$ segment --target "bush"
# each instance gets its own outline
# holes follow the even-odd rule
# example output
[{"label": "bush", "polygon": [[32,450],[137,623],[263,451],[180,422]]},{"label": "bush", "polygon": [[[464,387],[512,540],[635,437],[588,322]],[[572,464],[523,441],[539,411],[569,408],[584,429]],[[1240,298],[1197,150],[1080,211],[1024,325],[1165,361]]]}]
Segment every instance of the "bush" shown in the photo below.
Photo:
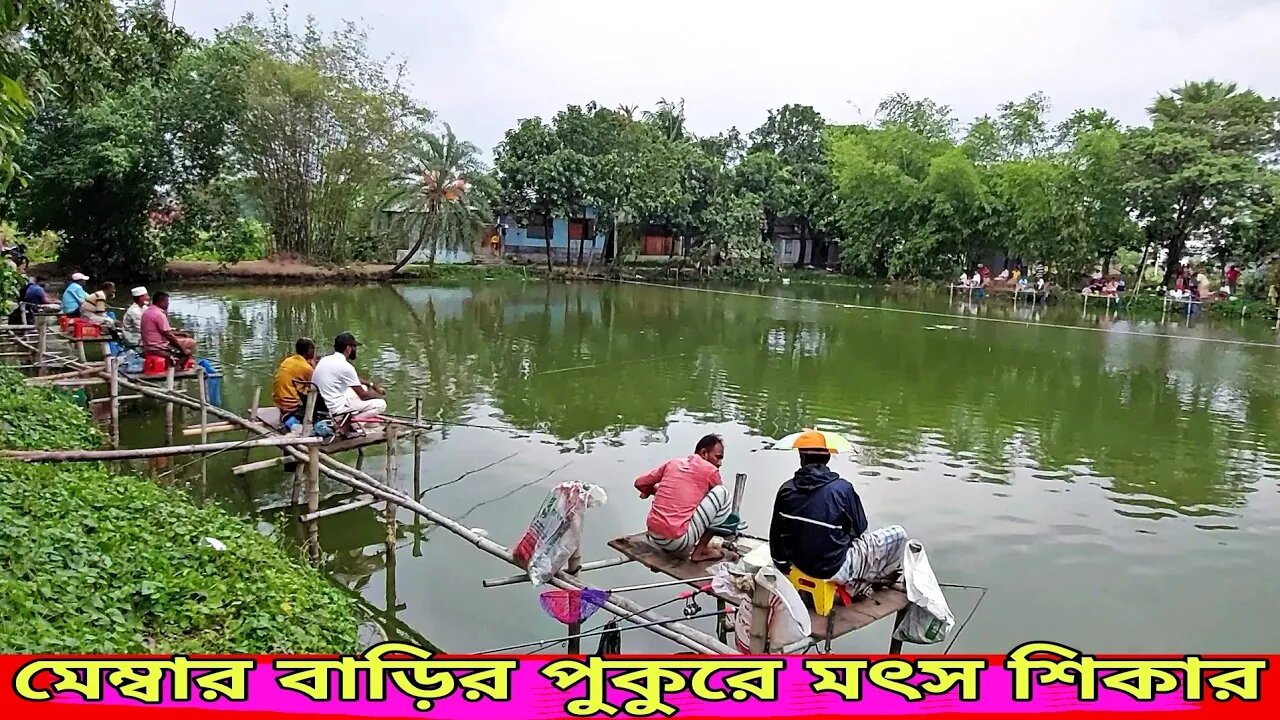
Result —
[{"label": "bush", "polygon": [[[0,651],[24,653],[223,653],[350,652],[356,649],[357,625],[351,601],[316,571],[292,562],[286,553],[248,523],[215,507],[196,508],[185,495],[136,476],[119,475],[98,464],[34,464],[0,460],[0,597]],[[28,388],[14,373],[0,371],[0,446],[11,449],[88,447],[100,443],[101,436],[82,411],[60,391]],[[204,540],[209,536],[226,545],[221,553]]]}]

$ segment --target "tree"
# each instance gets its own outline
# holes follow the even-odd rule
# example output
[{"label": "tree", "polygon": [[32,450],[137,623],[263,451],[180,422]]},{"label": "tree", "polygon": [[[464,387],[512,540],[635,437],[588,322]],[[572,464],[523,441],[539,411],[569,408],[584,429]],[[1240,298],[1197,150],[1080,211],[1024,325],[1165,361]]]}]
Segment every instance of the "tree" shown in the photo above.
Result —
[{"label": "tree", "polygon": [[1277,122],[1280,104],[1230,83],[1208,81],[1188,83],[1168,94],[1160,95],[1149,110],[1152,126],[1132,131],[1126,155],[1130,177],[1127,187],[1136,199],[1136,212],[1148,240],[1166,251],[1165,284],[1172,282],[1191,238],[1222,233],[1239,218],[1250,216],[1267,203],[1274,175],[1265,163],[1277,146]]},{"label": "tree", "polygon": [[265,25],[248,15],[226,37],[248,44],[254,51],[246,73],[246,111],[234,140],[238,168],[252,180],[247,186],[266,211],[276,251],[329,261],[343,261],[351,256],[353,239],[366,233],[386,191],[385,180],[406,164],[406,156],[421,142],[430,113],[414,102],[403,88],[402,68],[369,57],[366,34],[349,22],[326,38],[310,18],[303,34],[294,34],[285,17],[272,12]]},{"label": "tree", "polygon": [[[821,115],[810,106],[788,105],[770,112],[764,124],[751,133],[751,154],[770,153],[776,161],[756,160],[747,176],[753,179],[747,187],[763,197],[767,218],[766,232],[771,233],[773,222],[783,216],[794,216],[799,223],[801,244],[800,257],[804,258],[810,245],[815,241],[826,237],[834,214],[831,204],[833,193],[828,166],[826,140],[827,124]],[[776,182],[783,186],[771,192],[765,185]],[[751,161],[750,156],[743,163]]]},{"label": "tree", "polygon": [[[145,276],[159,271],[164,261],[160,238],[147,213],[160,201],[157,190],[177,208],[219,177],[223,169],[227,139],[238,114],[236,62],[243,56],[237,46],[217,44],[182,55],[166,81],[142,80],[99,101],[70,111],[42,113],[34,124],[20,157],[32,171],[27,189],[14,198],[19,217],[29,230],[55,229],[61,235],[60,262],[100,272]],[[165,222],[181,213],[164,214]]]},{"label": "tree", "polygon": [[928,98],[916,100],[903,93],[896,93],[882,100],[876,111],[876,119],[882,125],[901,125],[930,140],[938,140],[953,141],[958,125],[950,106],[939,104]]},{"label": "tree", "polygon": [[399,212],[402,226],[416,241],[390,272],[393,276],[414,258],[425,242],[431,241],[429,257],[433,267],[438,250],[452,251],[473,244],[482,228],[493,221],[486,193],[476,191],[476,185],[490,181],[478,158],[479,150],[470,143],[459,141],[449,126],[445,125],[443,135],[426,135],[424,144],[414,154],[411,162],[392,183],[401,186],[388,200],[386,206]]}]

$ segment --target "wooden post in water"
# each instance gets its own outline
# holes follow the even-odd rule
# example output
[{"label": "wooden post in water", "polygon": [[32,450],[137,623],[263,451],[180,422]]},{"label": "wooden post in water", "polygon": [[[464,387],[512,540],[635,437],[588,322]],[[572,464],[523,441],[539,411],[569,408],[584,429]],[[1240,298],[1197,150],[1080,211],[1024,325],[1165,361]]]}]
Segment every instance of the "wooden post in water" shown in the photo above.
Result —
[{"label": "wooden post in water", "polygon": [[[421,499],[421,439],[422,399],[419,395],[415,400],[415,428],[413,436],[413,478],[412,497],[416,501]],[[421,557],[422,521],[421,515],[414,513],[412,530],[413,542],[413,557]]]},{"label": "wooden post in water", "polygon": [[[893,655],[901,655],[903,642],[895,637],[891,635],[891,639],[889,647],[888,654]],[[900,626],[905,619],[910,605],[908,605],[898,611],[894,618],[893,632]]]},{"label": "wooden post in water", "polygon": [[42,377],[45,373],[45,357],[47,349],[48,316],[37,314],[36,318],[36,322],[38,329],[38,337],[36,355],[37,375]]},{"label": "wooden post in water", "polygon": [[[198,366],[197,377],[200,405],[200,423],[201,431],[200,436],[202,445],[207,442],[208,430],[208,398],[206,382],[206,374],[203,366]],[[202,456],[201,461],[198,502],[203,505],[207,484],[207,458]]]},{"label": "wooden post in water", "polygon": [[[319,508],[319,489],[320,457],[319,448],[311,445],[308,449],[307,475],[305,494],[308,515],[316,513]],[[306,545],[310,561],[318,567],[321,557],[318,532],[318,519],[314,519],[306,523]],[[312,433],[317,391],[313,388],[307,396],[302,425],[302,437],[310,437]],[[257,401],[259,389],[255,389],[254,412],[256,417]]]},{"label": "wooden post in water", "polygon": [[[580,645],[582,640],[577,636],[582,632],[581,623],[575,623],[568,624],[568,631],[569,638],[567,642],[567,654],[572,655],[578,655],[581,651]],[[581,568],[581,554],[580,549],[575,549],[568,562],[566,569],[567,574],[573,578],[573,582],[577,582]]]},{"label": "wooden post in water", "polygon": [[[396,461],[396,441],[397,427],[393,424],[388,424],[385,431],[386,435],[387,453],[385,468],[385,484],[395,489],[397,472]],[[385,504],[384,514],[385,532],[384,540],[388,562],[394,557],[396,542],[396,504],[389,500]]]},{"label": "wooden post in water", "polygon": [[[753,576],[753,589],[751,602],[750,655],[763,655],[768,653],[768,623],[771,595],[768,589]],[[738,612],[746,611],[746,608],[740,608]]]},{"label": "wooden post in water", "polygon": [[[106,359],[106,370],[108,374],[109,411],[110,420],[111,448],[120,448],[120,411],[119,404],[120,400],[119,385],[119,359],[113,355]],[[202,445],[207,439],[202,437]]]},{"label": "wooden post in water", "polygon": [[417,499],[420,492],[421,466],[421,436],[422,414],[422,399],[419,395],[415,400],[414,420],[415,428],[413,435],[413,448],[414,452],[413,467],[414,498]]},{"label": "wooden post in water", "polygon": [[[166,443],[171,446],[174,442],[174,403],[170,402],[165,402],[165,431]],[[167,365],[165,385],[167,393],[172,394],[175,389],[175,367],[172,365]]]}]

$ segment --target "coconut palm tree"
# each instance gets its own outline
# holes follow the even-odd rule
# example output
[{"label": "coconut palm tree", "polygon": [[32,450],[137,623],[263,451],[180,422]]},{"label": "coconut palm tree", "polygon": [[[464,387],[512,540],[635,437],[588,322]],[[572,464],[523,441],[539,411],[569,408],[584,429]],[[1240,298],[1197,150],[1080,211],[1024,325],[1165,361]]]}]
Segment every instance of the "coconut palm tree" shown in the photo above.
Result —
[{"label": "coconut palm tree", "polygon": [[447,252],[470,246],[484,227],[494,221],[487,194],[482,187],[489,179],[479,158],[479,151],[472,143],[458,140],[447,123],[442,135],[428,134],[405,167],[391,179],[394,189],[383,206],[400,214],[398,225],[407,237],[414,237],[414,242],[408,253],[391,269],[391,274],[396,274],[415,257],[424,244],[430,240],[430,264],[434,264],[437,253],[442,249]]}]

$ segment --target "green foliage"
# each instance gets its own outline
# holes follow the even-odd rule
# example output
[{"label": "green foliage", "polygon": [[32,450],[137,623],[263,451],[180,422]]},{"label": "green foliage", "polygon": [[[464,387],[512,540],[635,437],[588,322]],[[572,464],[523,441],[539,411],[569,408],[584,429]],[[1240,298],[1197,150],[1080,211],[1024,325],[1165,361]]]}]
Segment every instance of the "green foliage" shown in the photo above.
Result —
[{"label": "green foliage", "polygon": [[412,162],[391,180],[395,189],[382,206],[397,213],[397,226],[403,236],[413,238],[413,245],[391,271],[394,275],[411,261],[426,242],[430,240],[429,265],[434,265],[437,253],[442,250],[447,252],[472,247],[484,227],[493,223],[493,214],[488,204],[492,190],[480,190],[478,186],[492,184],[492,177],[485,173],[478,157],[480,152],[474,145],[458,140],[449,126],[445,125],[442,135],[425,135],[422,145],[412,154]]},{"label": "green foliage", "polygon": [[[0,559],[7,571],[0,578],[0,604],[7,609],[0,621],[0,647],[9,652],[121,653],[350,652],[356,649],[356,622],[349,598],[313,570],[296,564],[253,526],[215,507],[196,508],[179,491],[162,488],[144,478],[115,474],[99,465],[31,464],[0,460]],[[0,371],[0,447],[11,449],[81,448],[97,445],[102,437],[83,412],[58,390],[28,388],[18,375]],[[209,536],[222,542],[227,550],[218,552],[203,540]]]},{"label": "green foliage", "polygon": [[1129,167],[1128,189],[1135,199],[1133,210],[1144,225],[1147,241],[1166,251],[1165,282],[1173,277],[1192,237],[1207,238],[1219,257],[1228,257],[1251,246],[1254,253],[1277,238],[1261,239],[1253,231],[1254,221],[1270,213],[1277,199],[1275,170],[1267,164],[1279,143],[1280,104],[1253,91],[1239,89],[1235,84],[1210,81],[1189,83],[1171,93],[1159,96],[1149,111],[1152,127],[1133,130],[1125,154]]},{"label": "green foliage", "polygon": [[224,144],[239,107],[236,88],[237,64],[243,57],[235,46],[226,44],[194,47],[183,32],[170,26],[159,7],[142,4],[120,11],[120,32],[114,35],[113,62],[124,62],[119,83],[104,81],[103,92],[62,103],[51,103],[33,124],[20,156],[30,169],[29,187],[12,198],[16,215],[28,230],[57,230],[61,239],[59,258],[63,264],[93,269],[96,274],[143,278],[159,273],[164,259],[162,243],[147,212],[163,205],[178,210],[221,172]]},{"label": "green foliage", "polygon": [[310,18],[303,33],[295,33],[285,16],[272,12],[264,24],[250,15],[225,34],[251,51],[243,81],[245,110],[232,143],[238,168],[249,180],[245,187],[265,211],[276,252],[333,262],[349,260],[358,244],[363,243],[388,191],[388,179],[409,162],[413,152],[423,144],[430,113],[411,99],[403,85],[403,69],[369,57],[367,35],[350,22],[326,37]]}]

